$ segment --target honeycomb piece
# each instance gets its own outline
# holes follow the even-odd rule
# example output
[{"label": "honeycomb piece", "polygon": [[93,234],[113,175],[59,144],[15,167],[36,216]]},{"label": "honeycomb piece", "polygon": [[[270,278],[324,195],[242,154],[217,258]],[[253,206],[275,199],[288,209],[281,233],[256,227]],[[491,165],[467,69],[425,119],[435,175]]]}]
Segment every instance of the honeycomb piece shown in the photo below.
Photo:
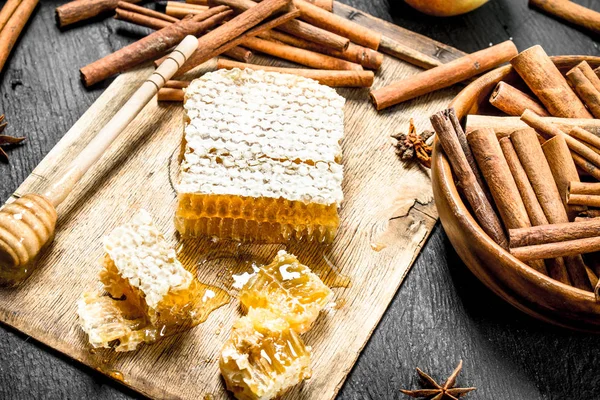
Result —
[{"label": "honeycomb piece", "polygon": [[213,310],[228,302],[229,296],[222,290],[202,284],[187,271],[177,259],[175,253],[155,226],[150,215],[142,210],[126,225],[117,228],[104,239],[105,254],[100,279],[108,295],[103,297],[100,293],[84,293],[78,304],[78,312],[83,330],[88,334],[90,343],[95,347],[110,347],[111,342],[120,341],[115,351],[125,351],[134,350],[140,342],[149,343],[161,337],[179,332],[203,322]]},{"label": "honeycomb piece", "polygon": [[178,206],[175,218],[176,229],[185,237],[206,236],[237,240],[273,243],[291,240],[304,240],[331,243],[339,225],[337,210],[343,198],[341,186],[343,171],[339,141],[343,136],[343,111],[344,99],[332,89],[309,79],[292,75],[261,71],[232,69],[215,71],[193,81],[186,90],[184,107],[186,111],[186,118],[180,174],[177,186]]},{"label": "honeycomb piece", "polygon": [[310,363],[310,348],[305,346],[299,335],[289,327],[286,321],[264,309],[250,309],[247,316],[241,318],[234,324],[230,337],[225,343],[221,351],[220,368],[228,389],[240,400],[267,400],[283,394],[286,390],[311,376]]},{"label": "honeycomb piece", "polygon": [[321,311],[330,301],[333,295],[331,289],[324,284],[317,275],[311,272],[310,268],[300,263],[295,256],[280,250],[271,264],[259,268],[258,272],[246,283],[240,292],[239,298],[242,305],[245,309],[254,308],[264,308],[286,320],[292,329],[300,334],[309,330]]}]

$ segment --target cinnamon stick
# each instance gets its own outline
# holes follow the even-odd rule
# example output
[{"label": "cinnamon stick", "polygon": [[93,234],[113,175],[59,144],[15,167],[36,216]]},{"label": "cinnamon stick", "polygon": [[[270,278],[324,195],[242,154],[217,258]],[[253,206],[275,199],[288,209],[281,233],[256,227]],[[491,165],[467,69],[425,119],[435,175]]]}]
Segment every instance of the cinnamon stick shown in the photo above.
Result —
[{"label": "cinnamon stick", "polygon": [[[300,38],[340,51],[346,50],[350,43],[349,39],[307,23],[294,19],[278,26],[278,30],[281,30]],[[252,0],[210,0],[210,5],[226,5],[238,12],[244,12],[257,5]]]},{"label": "cinnamon stick", "polygon": [[119,1],[117,5],[117,9],[125,10],[150,17],[159,19],[170,22],[176,22],[179,20],[176,18],[160,12],[143,7],[137,5],[126,1]]},{"label": "cinnamon stick", "polygon": [[490,97],[489,102],[495,107],[507,114],[513,116],[519,116],[527,109],[529,109],[541,116],[549,116],[549,114],[546,110],[543,105],[533,98],[503,81],[500,81],[495,88]]},{"label": "cinnamon stick", "polygon": [[452,85],[470,78],[476,75],[487,71],[511,59],[518,52],[512,41],[507,41],[500,44],[460,58],[448,63],[378,89],[373,90],[369,93],[378,111],[402,102]]},{"label": "cinnamon stick", "polygon": [[581,70],[586,77],[594,86],[597,90],[600,90],[600,79],[596,73],[591,67],[588,62],[584,60],[578,64],[577,64],[575,68],[577,68]]},{"label": "cinnamon stick", "polygon": [[[178,73],[180,75],[216,56],[222,54],[226,51],[243,43],[249,38],[274,28],[297,17],[300,14],[298,10],[291,11],[257,26],[256,25],[263,19],[269,16],[269,12],[274,13],[281,3],[288,4],[290,0],[266,0],[259,4],[261,8],[257,10],[253,8],[239,15],[224,25],[216,29],[199,39],[200,45],[198,49],[186,63],[180,69]],[[240,32],[252,26],[256,26],[255,27],[240,34]],[[163,59],[155,61],[155,64],[160,64]],[[265,4],[269,5],[265,13]]]},{"label": "cinnamon stick", "polygon": [[568,192],[571,194],[577,194],[596,195],[600,195],[600,183],[596,182],[580,182],[578,179],[569,183]]},{"label": "cinnamon stick", "polygon": [[597,118],[600,117],[600,92],[579,68],[575,67],[567,72],[566,76],[579,97],[588,108],[592,115]]},{"label": "cinnamon stick", "polygon": [[546,138],[550,138],[556,136],[563,136],[569,148],[596,166],[600,166],[600,155],[596,153],[584,144],[568,135],[561,130],[556,126],[546,121],[536,114],[529,110],[526,110],[521,117],[522,122],[523,121],[533,128],[537,130],[540,134]]},{"label": "cinnamon stick", "polygon": [[115,10],[115,19],[126,21],[138,25],[147,27],[155,30],[159,30],[168,26],[173,23],[165,20],[156,18],[130,11],[119,8]]},{"label": "cinnamon stick", "polygon": [[[520,195],[517,185],[505,158],[499,143],[493,131],[489,129],[484,129],[471,132],[467,136],[467,140],[476,159],[480,170],[484,176],[505,227],[510,229],[531,227],[531,222],[528,216],[527,211]],[[547,274],[544,263],[537,260],[530,263],[530,266],[540,272]]]},{"label": "cinnamon stick", "polygon": [[14,11],[6,23],[4,27],[0,32],[0,72],[2,71],[7,60],[20,34],[30,17],[38,3],[38,0],[22,0],[21,2]]},{"label": "cinnamon stick", "polygon": [[438,59],[423,53],[383,35],[380,40],[379,51],[424,69],[431,69],[443,65],[443,63]]},{"label": "cinnamon stick", "polygon": [[437,113],[431,116],[431,122],[444,151],[446,155],[458,182],[458,187],[462,192],[470,205],[477,220],[482,228],[490,237],[494,241],[503,248],[507,248],[507,240],[501,224],[492,206],[478,183],[472,170],[462,150],[449,116],[455,110],[449,109]]},{"label": "cinnamon stick", "polygon": [[[545,157],[535,131],[531,129],[525,129],[514,132],[510,137],[512,143],[537,197],[546,217],[550,223],[561,223],[568,222],[568,217],[552,174],[551,169]],[[585,269],[581,256],[569,255],[564,260],[569,276],[557,276],[555,279],[565,283],[569,282],[569,278],[576,287],[586,287],[589,283],[588,279],[582,280],[581,277],[585,275]],[[541,257],[544,258],[552,258],[561,257],[561,254],[553,257]]]},{"label": "cinnamon stick", "polygon": [[569,118],[593,118],[581,101],[570,87],[565,78],[547,55],[541,46],[537,45],[521,52],[510,61],[513,67],[532,91],[544,105],[549,113],[554,116]]},{"label": "cinnamon stick", "polygon": [[204,14],[187,17],[147,36],[132,44],[80,69],[81,77],[86,86],[92,85],[120,72],[122,72],[143,62],[158,57],[178,43],[186,36],[190,34],[195,35],[205,31],[221,22],[231,15],[232,11],[224,8],[207,10]]},{"label": "cinnamon stick", "polygon": [[254,69],[259,69],[271,72],[288,73],[313,79],[324,85],[332,87],[368,87],[372,85],[374,79],[374,75],[372,71],[350,71],[328,70],[308,69],[286,68],[247,64],[232,61],[219,58],[217,65],[217,69],[231,69],[236,68],[243,69],[247,68]]},{"label": "cinnamon stick", "polygon": [[0,31],[2,30],[10,18],[21,2],[23,0],[8,0],[4,5],[0,11]]},{"label": "cinnamon stick", "polygon": [[157,100],[161,102],[165,101],[172,102],[184,102],[184,90],[177,88],[168,88],[164,87],[158,90],[157,96]]},{"label": "cinnamon stick", "polygon": [[322,54],[310,51],[275,42],[254,37],[246,39],[243,43],[244,46],[257,51],[313,68],[331,70],[363,70],[362,66],[343,60]]},{"label": "cinnamon stick", "polygon": [[[515,130],[527,128],[527,124],[521,121],[520,117],[504,117],[470,114],[466,116],[466,128],[467,132],[483,128],[490,128],[494,130],[498,137],[505,137],[510,135]],[[565,132],[569,132],[574,127],[578,126],[596,135],[600,135],[600,119],[582,119],[568,118],[542,117],[542,119],[548,123],[555,125]]]},{"label": "cinnamon stick", "polygon": [[591,176],[597,179],[600,179],[600,168],[571,150],[571,155],[576,166],[581,170]]},{"label": "cinnamon stick", "polygon": [[[98,16],[115,10],[120,0],[75,0],[57,7],[55,11],[57,24],[59,28],[62,28],[72,24]],[[124,0],[126,1],[136,3],[140,2],[142,0]]]},{"label": "cinnamon stick", "polygon": [[568,204],[576,205],[580,205],[594,207],[600,207],[600,195],[582,194],[577,194],[569,193],[567,200]]},{"label": "cinnamon stick", "polygon": [[579,181],[579,176],[567,144],[563,136],[557,136],[543,143],[542,149],[550,167],[555,182],[560,196],[569,218],[572,221],[580,212],[585,211],[585,207],[567,205],[567,199],[569,191],[569,186],[572,181]]},{"label": "cinnamon stick", "polygon": [[600,151],[600,138],[592,133],[580,127],[574,127],[569,131],[569,135],[576,139],[580,140],[584,143],[589,145],[588,147],[597,152]]},{"label": "cinnamon stick", "polygon": [[308,2],[327,11],[332,12],[333,10],[333,0],[305,0]]},{"label": "cinnamon stick", "polygon": [[556,17],[567,21],[595,33],[600,33],[600,13],[587,8],[570,1],[562,0],[529,0],[529,5],[540,9]]},{"label": "cinnamon stick", "polygon": [[223,55],[227,56],[233,59],[241,62],[246,63],[250,62],[253,56],[252,52],[249,50],[240,46],[238,46],[224,52]]},{"label": "cinnamon stick", "polygon": [[278,31],[273,30],[259,35],[262,38],[274,41],[278,41],[282,43],[303,49],[313,51],[349,61],[361,65],[366,68],[375,70],[379,69],[383,61],[383,54],[368,48],[351,43],[346,50],[342,51],[335,50],[325,46]]},{"label": "cinnamon stick", "polygon": [[[536,245],[511,248],[510,253],[518,259],[524,262],[539,259],[546,259],[548,258],[580,256],[580,254],[595,252],[600,250],[600,237],[594,237],[590,238],[582,239]],[[588,279],[587,284],[590,284]]]},{"label": "cinnamon stick", "polygon": [[166,88],[173,88],[182,89],[188,87],[190,83],[190,81],[174,80],[168,80],[163,87]]},{"label": "cinnamon stick", "polygon": [[171,16],[177,19],[180,19],[190,14],[194,15],[199,14],[207,10],[208,8],[207,6],[203,6],[176,2],[169,1],[167,3],[165,11],[167,15]]},{"label": "cinnamon stick", "polygon": [[208,0],[187,0],[185,2],[188,4],[207,5],[208,5]]},{"label": "cinnamon stick", "polygon": [[355,43],[377,51],[381,40],[381,34],[347,19],[326,11],[310,3],[303,0],[293,0],[294,4],[301,12],[301,19],[311,24],[349,39]]}]

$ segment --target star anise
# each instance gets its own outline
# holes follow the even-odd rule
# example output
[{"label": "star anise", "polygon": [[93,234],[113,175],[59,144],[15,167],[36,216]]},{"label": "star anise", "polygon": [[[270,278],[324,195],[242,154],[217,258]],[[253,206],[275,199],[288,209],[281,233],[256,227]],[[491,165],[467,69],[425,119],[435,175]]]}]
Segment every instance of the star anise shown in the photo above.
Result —
[{"label": "star anise", "polygon": [[432,146],[428,142],[434,133],[431,131],[425,131],[420,134],[417,133],[413,119],[410,119],[409,131],[408,134],[401,133],[392,135],[392,137],[398,141],[396,145],[396,153],[400,156],[403,161],[410,161],[416,157],[422,165],[428,168],[431,168],[431,160]]},{"label": "star anise", "polygon": [[456,368],[443,385],[440,385],[431,377],[418,368],[416,368],[418,374],[422,381],[424,388],[419,390],[412,390],[412,391],[401,389],[401,392],[409,396],[417,398],[424,398],[430,400],[455,400],[469,392],[477,389],[475,387],[463,388],[453,388],[456,383],[456,379],[462,368],[462,359]]},{"label": "star anise", "polygon": [[[13,137],[0,134],[0,161],[7,163],[9,159],[8,160],[8,156],[1,146],[10,146],[18,144],[26,139],[23,137]],[[4,130],[8,123],[4,122],[4,115],[0,115],[0,133]]]}]

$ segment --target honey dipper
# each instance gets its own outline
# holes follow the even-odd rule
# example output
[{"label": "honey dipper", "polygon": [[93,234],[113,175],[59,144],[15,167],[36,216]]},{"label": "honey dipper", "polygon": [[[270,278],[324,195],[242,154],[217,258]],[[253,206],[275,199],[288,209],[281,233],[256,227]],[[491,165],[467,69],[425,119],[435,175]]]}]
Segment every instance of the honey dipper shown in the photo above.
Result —
[{"label": "honey dipper", "polygon": [[138,89],[125,104],[97,134],[72,162],[65,173],[56,182],[51,182],[48,188],[43,194],[29,193],[0,209],[0,284],[16,284],[27,278],[35,266],[35,262],[42,249],[53,240],[57,216],[56,207],[67,197],[79,180],[102,155],[112,143],[165,83],[173,76],[198,46],[198,39],[191,35],[184,38],[168,57],[157,69]]}]

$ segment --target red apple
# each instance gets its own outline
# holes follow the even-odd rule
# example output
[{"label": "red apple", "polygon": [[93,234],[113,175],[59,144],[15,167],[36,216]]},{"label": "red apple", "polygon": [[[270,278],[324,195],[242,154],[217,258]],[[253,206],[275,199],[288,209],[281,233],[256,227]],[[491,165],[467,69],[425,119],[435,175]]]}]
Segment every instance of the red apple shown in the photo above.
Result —
[{"label": "red apple", "polygon": [[406,3],[419,11],[429,15],[444,17],[453,16],[463,14],[472,11],[490,0],[405,0]]}]

